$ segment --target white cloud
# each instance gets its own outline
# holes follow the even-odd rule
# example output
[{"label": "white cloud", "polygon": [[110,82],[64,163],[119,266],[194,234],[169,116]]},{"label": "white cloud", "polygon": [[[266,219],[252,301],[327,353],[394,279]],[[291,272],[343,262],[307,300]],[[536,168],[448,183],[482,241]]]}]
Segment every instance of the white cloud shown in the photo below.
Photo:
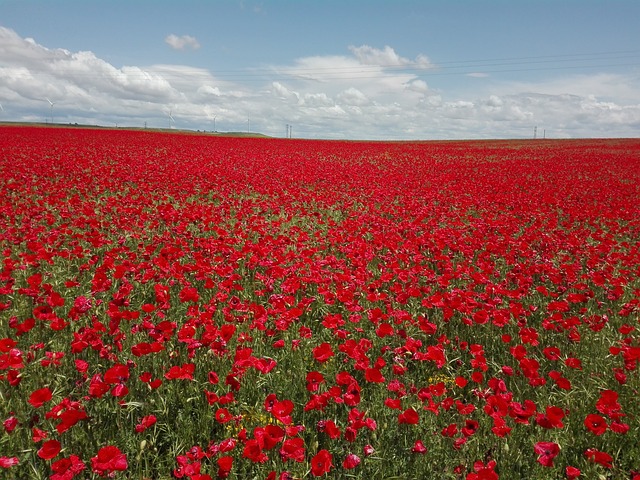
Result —
[{"label": "white cloud", "polygon": [[170,34],[165,38],[165,42],[172,48],[176,50],[180,50],[191,49],[196,50],[200,48],[200,45],[197,39],[193,36],[187,35],[178,36],[174,34]]},{"label": "white cloud", "polygon": [[338,94],[337,98],[341,103],[352,106],[364,106],[370,103],[370,101],[361,91],[353,87],[351,87]]},{"label": "white cloud", "polygon": [[[0,120],[45,121],[52,113],[57,122],[166,127],[172,125],[167,115],[171,111],[177,128],[212,129],[214,120],[218,131],[246,130],[249,118],[252,130],[282,136],[285,124],[293,125],[294,135],[324,138],[418,139],[437,138],[503,138],[531,136],[534,126],[546,131],[548,137],[635,136],[640,129],[640,82],[637,74],[602,74],[565,76],[542,82],[467,81],[480,91],[453,91],[445,78],[435,89],[431,83],[444,78],[429,75],[433,66],[423,54],[411,60],[402,56],[389,46],[379,49],[368,46],[348,47],[345,55],[310,56],[296,59],[289,64],[263,67],[261,76],[247,75],[236,81],[223,80],[210,70],[183,65],[132,65],[117,67],[90,52],[48,48],[0,26],[0,105]],[[53,113],[46,98],[55,102]]]},{"label": "white cloud", "polygon": [[358,47],[350,46],[349,49],[361,64],[378,66],[383,67],[411,67],[425,69],[434,67],[425,55],[418,55],[414,61],[400,56],[395,52],[393,48],[386,46],[381,50],[367,45],[363,45]]}]

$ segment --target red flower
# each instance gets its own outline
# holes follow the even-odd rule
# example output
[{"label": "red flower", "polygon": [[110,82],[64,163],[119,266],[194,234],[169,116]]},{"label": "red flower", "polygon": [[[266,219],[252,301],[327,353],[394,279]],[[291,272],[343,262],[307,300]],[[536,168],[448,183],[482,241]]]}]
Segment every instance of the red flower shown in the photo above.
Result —
[{"label": "red flower", "polygon": [[406,424],[413,425],[418,424],[419,420],[419,415],[414,409],[410,408],[403,412],[398,415],[398,424]]},{"label": "red flower", "polygon": [[176,379],[193,380],[193,376],[195,371],[195,364],[191,363],[188,363],[181,366],[172,366],[165,375],[164,375],[166,379],[171,380]]},{"label": "red flower", "polygon": [[52,396],[52,393],[50,389],[46,387],[35,391],[30,395],[28,402],[34,407],[39,408],[45,403],[51,400]]},{"label": "red flower", "polygon": [[324,342],[318,346],[313,349],[313,356],[318,362],[323,363],[329,360],[334,354],[331,346],[328,342]]},{"label": "red flower", "polygon": [[125,471],[128,467],[127,458],[125,454],[123,454],[117,446],[106,446],[101,448],[96,456],[91,458],[92,467],[92,471],[101,476],[108,476],[118,471]]},{"label": "red flower", "polygon": [[426,447],[421,440],[416,440],[411,450],[414,453],[424,454],[428,451]]},{"label": "red flower", "polygon": [[480,461],[474,462],[474,472],[467,474],[466,480],[498,480],[499,478],[498,474],[495,471],[496,463],[494,460],[490,460],[486,465]]},{"label": "red flower", "polygon": [[149,415],[142,418],[139,424],[136,425],[135,429],[136,433],[142,433],[148,428],[152,426],[156,423],[157,419],[155,415]]},{"label": "red flower", "polygon": [[325,449],[321,449],[311,460],[311,471],[314,476],[321,476],[327,473],[331,470],[333,466],[332,461],[332,454]]},{"label": "red flower", "polygon": [[603,414],[612,417],[619,416],[622,408],[618,401],[618,393],[612,390],[604,390],[600,393],[600,397],[596,404],[596,409]]},{"label": "red flower", "polygon": [[56,461],[51,464],[51,468],[53,473],[50,478],[50,480],[70,480],[85,469],[87,467],[78,456],[71,454],[69,458],[63,458]]},{"label": "red flower", "polygon": [[32,440],[34,443],[38,443],[44,440],[48,437],[48,433],[47,432],[36,427],[32,427]]},{"label": "red flower", "polygon": [[194,287],[184,287],[179,294],[179,298],[182,303],[191,302],[199,302],[199,297],[198,290]]},{"label": "red flower", "polygon": [[278,420],[284,424],[288,425],[292,423],[292,418],[290,414],[293,410],[294,406],[293,401],[286,399],[282,401],[275,401],[271,409],[270,408],[270,413]]},{"label": "red flower", "polygon": [[608,453],[600,451],[594,448],[589,448],[584,452],[588,459],[593,462],[601,465],[606,468],[612,468],[612,464],[613,458]]},{"label": "red flower", "polygon": [[321,373],[316,371],[312,371],[307,373],[306,378],[306,389],[310,392],[315,392],[319,389],[319,385],[325,382],[325,378]]},{"label": "red flower", "polygon": [[116,384],[127,381],[130,375],[129,368],[125,365],[117,364],[107,370],[104,375],[104,381],[109,384]]},{"label": "red flower", "polygon": [[548,429],[555,428],[562,428],[564,425],[562,421],[565,415],[565,411],[558,407],[552,406],[548,406],[544,415],[540,413],[536,418],[536,422],[541,426]]},{"label": "red flower", "polygon": [[61,449],[61,443],[57,440],[50,440],[43,443],[42,447],[38,450],[37,455],[41,458],[45,460],[49,460],[56,457]]},{"label": "red flower", "polygon": [[548,467],[553,467],[553,459],[558,455],[560,450],[559,445],[553,442],[539,442],[535,444],[534,449],[535,453],[539,455],[537,461],[542,465]]},{"label": "red flower", "polygon": [[342,466],[346,469],[352,469],[356,467],[361,463],[361,458],[354,454],[348,454],[344,461],[343,462]]},{"label": "red flower", "polygon": [[579,469],[572,466],[567,466],[565,470],[565,473],[567,480],[574,480],[577,478],[581,475],[581,471]]},{"label": "red flower", "polygon": [[12,415],[3,422],[3,425],[6,432],[9,433],[13,432],[18,425],[18,419],[14,416]]},{"label": "red flower", "polygon": [[262,429],[261,427],[254,429],[254,434],[255,438],[259,441],[263,449],[267,450],[271,450],[273,448],[284,439],[285,433],[284,429],[276,425],[268,425]]},{"label": "red flower", "polygon": [[218,458],[216,462],[218,466],[218,473],[217,471],[218,478],[227,478],[231,471],[233,463],[233,456],[224,456],[219,458]]},{"label": "red flower", "polygon": [[19,459],[16,457],[7,457],[3,456],[1,457],[0,458],[0,468],[9,468],[15,466],[19,464]]},{"label": "red flower", "polygon": [[341,433],[340,429],[333,420],[328,420],[326,421],[322,420],[318,422],[317,427],[318,431],[326,433],[331,439],[335,439],[340,437]]},{"label": "red flower", "polygon": [[263,453],[262,449],[259,443],[256,439],[252,439],[247,441],[243,450],[243,457],[248,459],[255,463],[265,463],[268,459],[267,455]]},{"label": "red flower", "polygon": [[282,446],[279,452],[281,457],[282,461],[290,460],[294,460],[296,462],[303,462],[305,457],[305,453],[304,442],[302,438],[296,437],[294,438],[289,438],[284,441]]},{"label": "red flower", "polygon": [[601,416],[596,414],[588,414],[584,421],[584,425],[593,433],[598,436],[604,434],[607,428],[607,423],[605,419]]}]

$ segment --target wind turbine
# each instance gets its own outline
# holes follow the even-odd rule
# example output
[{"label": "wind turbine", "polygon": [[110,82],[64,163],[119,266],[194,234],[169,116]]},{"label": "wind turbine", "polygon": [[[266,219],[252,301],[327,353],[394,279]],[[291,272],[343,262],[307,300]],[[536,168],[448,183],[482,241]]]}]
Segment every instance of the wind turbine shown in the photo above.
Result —
[{"label": "wind turbine", "polygon": [[171,129],[175,129],[175,121],[172,115],[172,110],[170,110],[169,115],[170,123],[170,127]]},{"label": "wind turbine", "polygon": [[45,97],[48,102],[49,102],[50,106],[50,111],[51,123],[53,123],[53,106],[56,104],[49,99],[50,98]]}]

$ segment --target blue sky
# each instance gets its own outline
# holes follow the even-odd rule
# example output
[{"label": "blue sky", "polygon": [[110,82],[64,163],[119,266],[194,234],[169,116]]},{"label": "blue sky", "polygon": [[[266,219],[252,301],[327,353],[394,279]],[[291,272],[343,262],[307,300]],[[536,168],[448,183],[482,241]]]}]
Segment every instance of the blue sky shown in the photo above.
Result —
[{"label": "blue sky", "polygon": [[535,129],[551,138],[582,137],[637,137],[640,127],[640,3],[636,0],[465,0],[382,1],[226,0],[138,1],[0,0],[0,121],[20,120],[134,126],[230,131],[255,131],[283,137],[289,124],[293,135],[311,138],[398,139],[523,138],[532,136]]}]

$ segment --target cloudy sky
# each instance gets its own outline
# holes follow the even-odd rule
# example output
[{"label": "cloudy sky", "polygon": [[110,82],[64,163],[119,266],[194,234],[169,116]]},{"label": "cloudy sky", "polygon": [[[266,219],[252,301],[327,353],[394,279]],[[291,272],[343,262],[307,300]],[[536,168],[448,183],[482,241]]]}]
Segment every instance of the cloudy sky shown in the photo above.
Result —
[{"label": "cloudy sky", "polygon": [[640,0],[617,0],[199,0],[0,0],[0,121],[30,121],[228,131],[253,131],[275,136],[291,135],[305,138],[396,139],[529,138],[535,133],[551,138],[580,137],[639,137],[640,129]]}]

